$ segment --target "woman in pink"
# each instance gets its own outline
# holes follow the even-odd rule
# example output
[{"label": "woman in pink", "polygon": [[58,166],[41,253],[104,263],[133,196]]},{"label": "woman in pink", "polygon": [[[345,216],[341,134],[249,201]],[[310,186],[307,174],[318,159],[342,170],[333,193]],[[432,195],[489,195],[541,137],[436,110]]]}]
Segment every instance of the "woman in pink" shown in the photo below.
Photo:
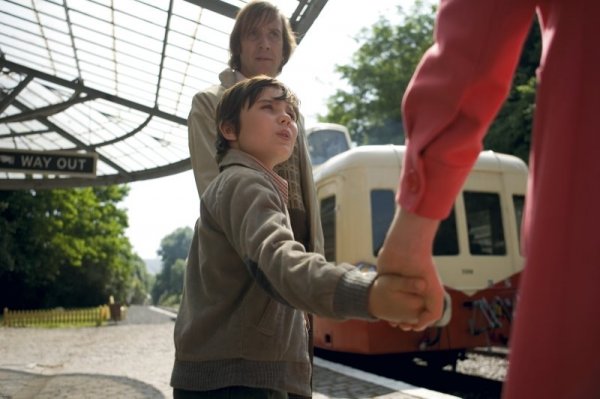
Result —
[{"label": "woman in pink", "polygon": [[482,148],[482,139],[508,92],[521,49],[536,12],[542,29],[543,50],[540,62],[526,213],[523,232],[526,260],[512,335],[509,370],[503,393],[505,398],[600,398],[600,201],[600,21],[600,0],[442,0],[436,21],[435,44],[424,54],[403,100],[403,115],[407,136],[407,150],[397,199],[401,209],[394,219],[378,262],[381,271],[425,276],[430,281],[429,310],[417,325],[403,325],[402,328],[422,329],[440,314],[442,289],[431,258],[432,241],[439,221],[448,215],[455,198]]}]

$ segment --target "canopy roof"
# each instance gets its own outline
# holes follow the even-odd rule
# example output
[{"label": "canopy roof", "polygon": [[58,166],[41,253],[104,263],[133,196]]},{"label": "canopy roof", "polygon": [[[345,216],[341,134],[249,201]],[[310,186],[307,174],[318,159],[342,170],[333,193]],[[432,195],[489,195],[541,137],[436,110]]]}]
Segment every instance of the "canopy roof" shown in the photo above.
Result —
[{"label": "canopy roof", "polygon": [[[186,121],[193,95],[199,90],[215,82],[218,73],[226,67],[229,58],[228,41],[236,13],[247,1],[227,0],[1,0],[0,23],[0,189],[58,188],[122,183],[162,177],[190,169]],[[300,42],[328,0],[282,0],[274,2],[289,19]],[[94,171],[82,168],[96,158]]]}]

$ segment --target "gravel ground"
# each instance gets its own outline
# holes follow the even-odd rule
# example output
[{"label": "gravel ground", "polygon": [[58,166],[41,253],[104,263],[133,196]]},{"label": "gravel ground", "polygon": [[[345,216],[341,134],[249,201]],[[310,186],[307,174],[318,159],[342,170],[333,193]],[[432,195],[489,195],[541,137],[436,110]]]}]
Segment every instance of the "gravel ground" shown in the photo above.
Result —
[{"label": "gravel ground", "polygon": [[172,314],[140,306],[128,307],[124,320],[101,327],[48,329],[28,328],[0,328],[0,399],[9,398],[19,399],[38,398],[92,398],[117,397],[163,399],[172,397],[169,381],[174,353],[172,339],[174,324]]},{"label": "gravel ground", "polygon": [[[86,397],[91,398],[117,397],[163,399],[172,397],[169,381],[174,353],[172,338],[174,319],[172,315],[135,307],[129,309],[126,319],[118,324],[99,328],[94,327],[65,329],[0,328],[0,399],[57,398]],[[508,361],[505,357],[470,352],[466,359],[458,362],[457,372],[501,381],[505,378]],[[334,379],[323,369],[319,369],[319,376],[322,380],[318,390],[324,393]],[[315,398],[323,399],[330,396],[316,393]],[[334,396],[330,397],[374,397],[370,396]],[[394,395],[384,395],[379,397],[405,397]],[[357,391],[355,386],[349,391]]]},{"label": "gravel ground", "polygon": [[477,353],[467,353],[467,359],[458,361],[457,364],[457,372],[465,374],[477,376],[498,381],[504,381],[507,372],[508,364],[508,359],[504,356],[492,355],[494,354],[488,355]]},{"label": "gravel ground", "polygon": [[[131,307],[125,319],[117,324],[101,327],[54,329],[20,328],[0,328],[0,399],[113,398],[142,399],[163,399],[173,397],[169,382],[174,356],[172,337],[174,325],[172,315],[149,310],[141,307]],[[320,367],[315,368],[315,399],[348,398],[412,399],[430,397],[417,387],[399,388],[370,383]]]},{"label": "gravel ground", "polygon": [[[104,397],[123,397],[122,392],[127,392],[127,396],[133,398],[166,398],[171,397],[169,382],[174,349],[171,340],[164,338],[172,335],[173,323],[155,324],[150,328],[146,325],[128,325],[64,329],[0,328],[0,398],[26,397],[93,397],[96,392],[103,392]],[[34,392],[44,392],[41,396]]]}]

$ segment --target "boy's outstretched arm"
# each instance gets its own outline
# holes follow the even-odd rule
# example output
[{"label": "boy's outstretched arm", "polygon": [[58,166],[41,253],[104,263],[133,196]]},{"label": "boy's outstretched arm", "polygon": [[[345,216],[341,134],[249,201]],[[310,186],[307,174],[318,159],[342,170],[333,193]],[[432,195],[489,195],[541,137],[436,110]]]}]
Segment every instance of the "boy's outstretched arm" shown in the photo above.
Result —
[{"label": "boy's outstretched arm", "polygon": [[386,238],[378,256],[377,265],[378,274],[397,274],[407,277],[415,277],[425,280],[425,289],[422,294],[425,301],[425,310],[419,317],[417,323],[399,323],[403,329],[423,330],[434,323],[442,317],[444,298],[444,290],[437,270],[433,262],[432,251],[434,238],[440,221],[427,218],[399,209],[396,213],[388,231]]}]

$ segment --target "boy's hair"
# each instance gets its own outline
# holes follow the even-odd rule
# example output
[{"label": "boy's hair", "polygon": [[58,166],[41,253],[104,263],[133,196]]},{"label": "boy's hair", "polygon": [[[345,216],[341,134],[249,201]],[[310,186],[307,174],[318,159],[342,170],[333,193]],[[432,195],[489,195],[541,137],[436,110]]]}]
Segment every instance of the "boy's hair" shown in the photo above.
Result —
[{"label": "boy's hair", "polygon": [[234,26],[230,36],[230,56],[229,65],[233,70],[241,71],[241,45],[242,37],[246,35],[251,30],[262,23],[271,21],[277,18],[281,19],[283,45],[282,62],[277,72],[280,72],[291,56],[297,44],[296,39],[287,17],[281,13],[277,7],[268,1],[262,0],[255,0],[250,2],[238,12]]},{"label": "boy's hair", "polygon": [[264,89],[270,87],[281,89],[282,94],[274,99],[284,101],[291,105],[297,120],[299,113],[299,101],[295,94],[280,81],[265,75],[259,75],[259,76],[239,82],[225,91],[218,104],[216,110],[216,121],[217,137],[215,145],[216,149],[216,157],[217,163],[220,162],[230,147],[229,142],[221,133],[220,127],[224,123],[229,123],[233,125],[237,136],[240,130],[240,117],[242,109],[252,107]]}]

